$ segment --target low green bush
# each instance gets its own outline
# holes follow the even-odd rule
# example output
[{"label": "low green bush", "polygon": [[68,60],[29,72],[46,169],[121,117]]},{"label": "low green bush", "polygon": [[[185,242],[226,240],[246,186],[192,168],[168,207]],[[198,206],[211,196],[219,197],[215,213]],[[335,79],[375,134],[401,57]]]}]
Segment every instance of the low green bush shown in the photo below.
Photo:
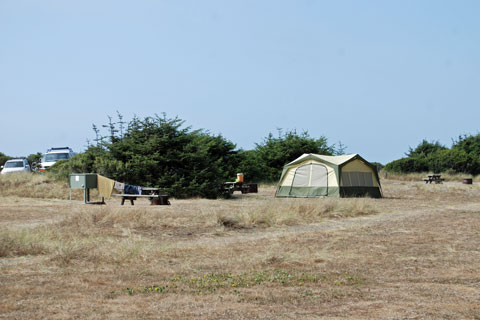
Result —
[{"label": "low green bush", "polygon": [[441,145],[437,142],[428,142],[424,140],[414,149],[410,148],[406,158],[398,159],[387,164],[383,170],[394,173],[409,173],[432,172],[438,173],[442,172],[459,173],[474,175],[480,174],[480,134],[473,136],[461,136],[458,140],[454,142],[451,148],[447,148]]}]

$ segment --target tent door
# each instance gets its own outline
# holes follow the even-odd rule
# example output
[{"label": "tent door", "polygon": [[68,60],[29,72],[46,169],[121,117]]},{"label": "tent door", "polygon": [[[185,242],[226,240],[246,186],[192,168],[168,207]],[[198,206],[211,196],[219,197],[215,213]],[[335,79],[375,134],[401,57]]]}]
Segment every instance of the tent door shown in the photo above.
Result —
[{"label": "tent door", "polygon": [[311,163],[300,166],[296,169],[289,194],[290,196],[299,197],[309,197],[328,196],[328,171],[326,166],[319,164],[315,164]]}]

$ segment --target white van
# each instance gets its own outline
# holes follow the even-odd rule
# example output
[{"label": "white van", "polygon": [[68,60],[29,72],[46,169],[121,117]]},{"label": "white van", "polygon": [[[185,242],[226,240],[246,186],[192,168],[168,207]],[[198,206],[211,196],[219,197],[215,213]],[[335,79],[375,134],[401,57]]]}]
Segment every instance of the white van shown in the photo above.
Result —
[{"label": "white van", "polygon": [[40,168],[40,172],[43,172],[58,161],[61,160],[67,160],[74,156],[75,154],[71,148],[67,147],[54,147],[56,148],[51,148],[47,150],[47,151],[43,156],[41,160]]},{"label": "white van", "polygon": [[30,172],[31,170],[30,166],[27,160],[25,159],[11,159],[7,161],[6,160],[5,164],[1,167],[1,174],[15,173],[22,172]]}]

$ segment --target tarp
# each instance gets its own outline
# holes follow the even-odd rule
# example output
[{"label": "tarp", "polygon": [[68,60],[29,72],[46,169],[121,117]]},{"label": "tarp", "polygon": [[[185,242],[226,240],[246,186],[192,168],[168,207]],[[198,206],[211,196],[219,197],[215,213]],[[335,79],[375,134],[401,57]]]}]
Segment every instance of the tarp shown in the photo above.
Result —
[{"label": "tarp", "polygon": [[110,198],[112,194],[115,183],[115,181],[113,180],[100,175],[97,175],[97,187],[98,191],[103,197]]}]

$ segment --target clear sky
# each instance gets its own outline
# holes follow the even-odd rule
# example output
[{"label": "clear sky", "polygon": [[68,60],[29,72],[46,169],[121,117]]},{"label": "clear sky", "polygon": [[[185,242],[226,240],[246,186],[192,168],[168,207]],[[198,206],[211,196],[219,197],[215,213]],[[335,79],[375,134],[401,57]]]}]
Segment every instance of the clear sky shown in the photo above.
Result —
[{"label": "clear sky", "polygon": [[100,126],[118,111],[129,121],[134,114],[143,117],[165,112],[169,117],[178,116],[195,129],[204,128],[215,134],[220,133],[243,149],[251,149],[271,132],[276,133],[277,129],[307,131],[314,137],[325,136],[331,144],[341,141],[347,148],[346,153],[358,153],[368,160],[385,163],[403,156],[410,146],[415,147],[422,139],[437,140],[448,146],[459,134],[477,134],[480,121],[480,1],[402,0],[395,1],[321,0],[147,0],[125,1],[112,0],[50,1],[0,0],[0,152],[13,156],[23,156],[57,146],[71,146],[76,152],[84,150],[87,139],[93,140],[92,123]]}]

